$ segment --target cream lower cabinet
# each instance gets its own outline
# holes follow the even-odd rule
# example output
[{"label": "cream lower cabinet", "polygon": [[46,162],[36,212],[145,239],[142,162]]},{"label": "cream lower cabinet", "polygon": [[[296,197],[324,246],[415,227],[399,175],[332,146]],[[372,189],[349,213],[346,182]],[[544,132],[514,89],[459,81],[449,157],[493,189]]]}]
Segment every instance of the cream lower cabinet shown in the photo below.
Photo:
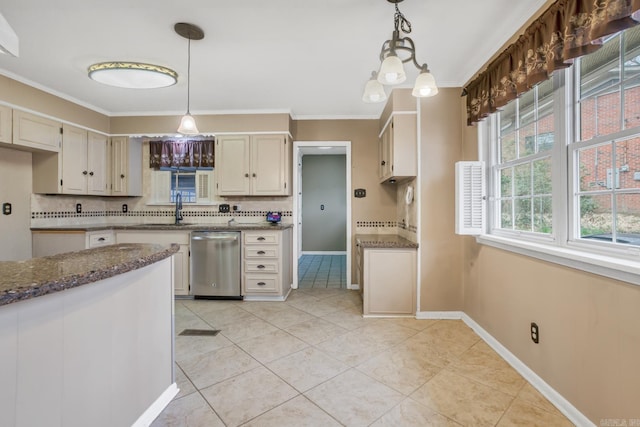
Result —
[{"label": "cream lower cabinet", "polygon": [[174,243],[179,244],[180,248],[178,252],[174,254],[174,293],[179,296],[189,295],[189,252],[190,234],[187,232],[161,230],[163,231],[116,231],[116,241],[118,244],[123,243],[144,243],[168,245]]},{"label": "cream lower cabinet", "polygon": [[414,316],[416,311],[416,265],[417,251],[413,249],[400,249],[364,248],[361,252],[361,258],[362,279],[360,286],[363,296],[363,316]]},{"label": "cream lower cabinet", "polygon": [[215,153],[216,163],[216,195],[223,196],[247,195],[254,196],[283,196],[291,194],[291,167],[292,145],[286,135],[222,135],[216,139]]},{"label": "cream lower cabinet", "polygon": [[243,231],[243,257],[242,292],[245,299],[284,300],[289,292],[292,279],[291,250],[291,229],[262,231]]},{"label": "cream lower cabinet", "polygon": [[47,230],[41,231],[32,231],[32,257],[43,257],[62,253],[75,251],[109,245],[115,243],[115,236],[112,230],[105,230],[86,232],[83,230],[72,231],[68,230],[57,231]]}]

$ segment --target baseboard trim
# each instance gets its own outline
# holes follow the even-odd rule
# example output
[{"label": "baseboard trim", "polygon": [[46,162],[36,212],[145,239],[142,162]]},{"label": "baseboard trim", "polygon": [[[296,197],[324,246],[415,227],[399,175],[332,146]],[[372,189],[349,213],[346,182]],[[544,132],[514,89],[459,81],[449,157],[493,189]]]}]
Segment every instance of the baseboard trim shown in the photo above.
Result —
[{"label": "baseboard trim", "polygon": [[131,427],[148,427],[166,407],[179,392],[176,382],[169,386],[137,420]]},{"label": "baseboard trim", "polygon": [[590,420],[525,364],[469,316],[465,313],[460,311],[436,311],[432,312],[418,312],[415,319],[431,319],[454,320],[461,320],[477,334],[512,367],[546,398],[563,414],[574,424],[581,427],[596,427],[594,423]]},{"label": "baseboard trim", "polygon": [[352,290],[360,290],[360,285],[358,284],[349,284],[351,285],[347,285],[347,289]]}]

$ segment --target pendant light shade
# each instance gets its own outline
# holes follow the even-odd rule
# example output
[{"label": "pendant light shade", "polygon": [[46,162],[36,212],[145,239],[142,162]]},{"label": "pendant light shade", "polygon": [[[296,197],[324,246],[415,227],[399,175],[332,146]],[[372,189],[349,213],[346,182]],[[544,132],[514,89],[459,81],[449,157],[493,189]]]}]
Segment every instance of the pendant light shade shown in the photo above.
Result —
[{"label": "pendant light shade", "polygon": [[195,135],[199,134],[199,132],[196,125],[195,120],[191,114],[187,112],[182,118],[179,126],[177,132],[184,135]]},{"label": "pendant light shade", "polygon": [[416,79],[414,87],[412,93],[413,96],[418,97],[430,97],[435,95],[439,92],[436,84],[435,79],[432,74],[427,70],[423,70],[420,74]]},{"label": "pendant light shade", "polygon": [[392,53],[385,58],[381,65],[378,75],[378,81],[383,84],[388,85],[394,85],[402,83],[406,80],[406,76],[403,64],[399,57],[394,54],[396,53]]},{"label": "pendant light shade", "polygon": [[190,48],[191,40],[200,40],[204,38],[204,32],[198,27],[192,24],[184,23],[176,23],[173,29],[181,36],[188,39],[188,54],[187,93],[187,109],[186,113],[182,118],[179,126],[177,132],[184,135],[197,135],[199,132],[196,125],[195,120],[190,113]]},{"label": "pendant light shade", "polygon": [[377,79],[377,73],[374,71],[370,80],[366,83],[364,93],[362,98],[363,102],[368,103],[377,103],[385,101],[387,98],[384,87]]}]

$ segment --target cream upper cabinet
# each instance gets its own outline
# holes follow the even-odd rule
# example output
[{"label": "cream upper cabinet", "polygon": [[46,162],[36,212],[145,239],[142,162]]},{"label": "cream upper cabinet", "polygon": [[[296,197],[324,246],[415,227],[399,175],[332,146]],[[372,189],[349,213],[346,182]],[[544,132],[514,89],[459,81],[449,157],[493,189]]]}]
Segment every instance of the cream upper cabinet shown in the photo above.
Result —
[{"label": "cream upper cabinet", "polygon": [[400,180],[417,176],[417,115],[413,112],[406,114],[394,114],[385,127],[380,137],[379,146],[379,174],[380,182],[388,182],[391,180]]},{"label": "cream upper cabinet", "polygon": [[56,152],[60,150],[61,140],[61,123],[42,117],[18,110],[13,110],[13,145],[48,151]]},{"label": "cream upper cabinet", "polygon": [[0,105],[0,143],[12,144],[12,109],[6,106]]},{"label": "cream upper cabinet", "polygon": [[141,141],[132,139],[124,136],[112,137],[109,146],[110,172],[108,175],[110,182],[109,189],[112,196],[142,196],[142,146]]},{"label": "cream upper cabinet", "polygon": [[88,175],[87,158],[87,131],[82,129],[64,124],[63,129],[62,158],[62,192],[66,194],[87,194],[87,179]]},{"label": "cream upper cabinet", "polygon": [[107,195],[108,161],[108,136],[92,132],[88,132],[87,151],[87,167],[88,171],[87,186],[87,194],[94,195]]},{"label": "cream upper cabinet", "polygon": [[291,172],[291,144],[286,135],[224,135],[216,139],[215,167],[216,179],[216,191],[219,196],[247,195],[260,196],[279,196],[291,194],[290,176]]}]

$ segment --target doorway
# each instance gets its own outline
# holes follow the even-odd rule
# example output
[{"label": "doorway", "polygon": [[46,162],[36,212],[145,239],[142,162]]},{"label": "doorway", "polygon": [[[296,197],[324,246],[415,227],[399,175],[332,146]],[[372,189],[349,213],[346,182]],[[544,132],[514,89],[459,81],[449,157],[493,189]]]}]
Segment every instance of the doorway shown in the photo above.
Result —
[{"label": "doorway", "polygon": [[[294,248],[293,277],[293,288],[310,287],[310,278],[313,274],[313,281],[320,287],[326,274],[325,287],[339,287],[351,289],[351,202],[350,194],[351,182],[351,141],[295,141],[294,146],[294,155],[296,170],[293,188],[295,200],[293,206],[293,244]],[[304,213],[303,202],[303,168],[306,162],[308,168],[316,169],[312,182],[332,181],[331,168],[335,168],[339,157],[342,157],[341,167],[344,171],[342,185],[342,200],[336,200],[334,191],[331,201],[326,203],[317,198],[305,203],[313,207],[312,213]],[[335,157],[333,162],[318,160],[305,161],[304,156],[328,156]],[[326,233],[320,238],[316,231],[324,226],[331,229],[333,233]],[[342,243],[336,247],[336,233],[342,236]],[[344,224],[342,230],[336,230],[335,223]],[[341,279],[336,279],[336,271],[340,271]],[[325,178],[321,178],[323,169],[326,173]],[[309,224],[305,230],[305,223]]]}]

